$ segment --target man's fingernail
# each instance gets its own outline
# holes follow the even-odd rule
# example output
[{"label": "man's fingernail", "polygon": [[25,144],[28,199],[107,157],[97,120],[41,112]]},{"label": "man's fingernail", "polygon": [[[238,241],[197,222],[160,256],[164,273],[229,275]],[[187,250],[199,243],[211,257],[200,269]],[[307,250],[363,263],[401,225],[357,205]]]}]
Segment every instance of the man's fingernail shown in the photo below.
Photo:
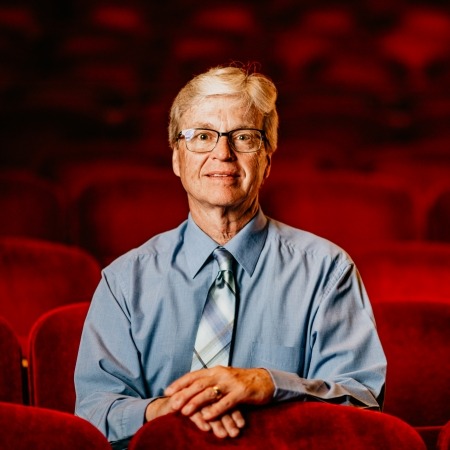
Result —
[{"label": "man's fingernail", "polygon": [[245,425],[245,421],[243,420],[238,420],[237,422],[236,420],[236,424],[239,428],[243,428]]},{"label": "man's fingernail", "polygon": [[240,431],[238,431],[240,430],[236,428],[231,430],[230,429],[229,435],[230,433],[230,437],[236,437],[238,436]]}]

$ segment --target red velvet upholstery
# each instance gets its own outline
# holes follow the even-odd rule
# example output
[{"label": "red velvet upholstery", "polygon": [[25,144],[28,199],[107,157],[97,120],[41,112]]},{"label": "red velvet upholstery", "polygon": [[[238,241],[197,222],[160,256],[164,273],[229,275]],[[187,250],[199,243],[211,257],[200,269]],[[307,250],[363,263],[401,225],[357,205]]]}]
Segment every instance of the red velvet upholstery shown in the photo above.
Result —
[{"label": "red velvet upholstery", "polygon": [[[388,365],[384,411],[401,418],[417,428],[420,433],[420,427],[436,427],[444,425],[450,416],[450,409],[448,381],[450,370],[450,303],[425,302],[382,302],[373,304],[379,333],[386,354]],[[436,430],[424,429],[424,435],[436,434]]]},{"label": "red velvet upholstery", "polygon": [[450,419],[442,428],[440,432],[438,442],[438,447],[437,445],[438,450],[450,450]]},{"label": "red velvet upholstery", "polygon": [[450,189],[449,189],[442,192],[435,201],[428,214],[427,223],[427,238],[432,240],[450,242],[450,230],[448,225],[450,222]]},{"label": "red velvet upholstery", "polygon": [[66,238],[65,233],[65,206],[62,192],[55,186],[30,174],[12,172],[0,175],[0,210],[2,218],[0,222],[0,235],[11,235],[60,241]]},{"label": "red velvet upholstery", "polygon": [[21,354],[20,345],[15,334],[9,325],[4,319],[0,317],[0,402],[22,403],[23,399],[22,386],[21,363]]},{"label": "red velvet upholstery", "polygon": [[441,243],[418,242],[399,242],[383,245],[358,255],[355,259],[372,302],[391,300],[421,301],[425,299],[450,303],[450,283],[445,281],[450,273],[450,245]]},{"label": "red velvet upholstery", "polygon": [[77,302],[90,300],[100,278],[100,268],[97,261],[90,255],[81,249],[49,242],[17,238],[0,238],[0,300],[2,307],[0,314],[8,320],[20,339],[24,353],[28,350],[26,343],[30,329],[35,321],[44,313],[58,306]]},{"label": "red velvet upholstery", "polygon": [[415,238],[417,232],[413,200],[409,192],[398,186],[381,180],[370,180],[346,174],[317,176],[308,178],[297,178],[294,173],[286,174],[286,181],[270,185],[261,198],[264,212],[277,220],[322,236],[335,242],[351,252],[383,240],[403,240]]},{"label": "red velvet upholstery", "polygon": [[156,234],[177,226],[187,218],[188,212],[187,198],[179,180],[173,173],[166,179],[156,178],[152,179],[132,177],[122,177],[116,180],[100,182],[86,190],[79,200],[78,207],[80,221],[79,244],[95,255],[105,264],[109,262],[116,257],[135,247],[140,245]]},{"label": "red velvet upholstery", "polygon": [[75,407],[74,372],[83,325],[89,306],[89,301],[56,308],[43,315],[35,324],[30,333],[29,368],[29,387],[30,403],[35,406],[73,413]]},{"label": "red velvet upholstery", "polygon": [[[53,166],[50,170],[51,174],[64,189],[72,199],[77,199],[83,191],[91,185],[101,182],[116,180],[125,176],[129,177],[154,179],[157,178],[164,178],[170,170],[170,176],[174,177],[172,169],[162,169],[147,159],[132,154],[122,157],[114,157],[110,155],[105,155],[100,152],[107,153],[107,150],[103,149],[100,144],[96,143],[96,149],[88,148],[83,150],[87,155],[81,154],[79,149],[77,154],[72,157],[66,157],[60,161],[56,160],[53,161]],[[111,144],[109,144],[108,149],[112,154]],[[129,151],[129,145],[127,145]]]},{"label": "red velvet upholstery", "polygon": [[272,449],[282,450],[287,449],[332,449],[336,450],[359,449],[363,450],[396,449],[425,449],[424,443],[414,429],[399,419],[389,415],[345,406],[339,406],[323,403],[311,403],[295,402],[275,405],[247,411],[245,415],[247,423],[238,438],[221,440],[212,434],[198,430],[188,418],[173,414],[164,416],[146,424],[141,428],[130,442],[129,450],[145,450],[153,448],[163,450],[183,450],[187,448],[198,449],[216,449],[237,448],[249,450]]},{"label": "red velvet upholstery", "polygon": [[0,449],[5,450],[62,450],[78,450],[82,449],[101,450],[111,450],[110,445],[100,431],[88,422],[73,415],[29,406],[0,403]]}]

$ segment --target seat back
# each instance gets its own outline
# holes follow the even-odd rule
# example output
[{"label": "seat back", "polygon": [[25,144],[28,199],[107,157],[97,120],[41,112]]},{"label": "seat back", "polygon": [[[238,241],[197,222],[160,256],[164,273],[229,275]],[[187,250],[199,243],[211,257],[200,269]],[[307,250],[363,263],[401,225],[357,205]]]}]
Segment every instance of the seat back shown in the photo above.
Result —
[{"label": "seat back", "polygon": [[0,317],[0,402],[23,403],[21,364],[21,351],[19,342],[14,332],[6,321]]},{"label": "seat back", "polygon": [[392,240],[406,240],[416,238],[417,230],[414,203],[412,197],[408,191],[400,186],[387,181],[362,178],[341,173],[333,176],[324,174],[309,178],[294,179],[287,174],[285,183],[280,182],[268,187],[262,198],[262,205],[265,213],[277,220],[324,237],[353,252],[379,241]]},{"label": "seat back", "polygon": [[0,449],[5,450],[28,450],[32,449],[61,450],[89,449],[96,450],[111,450],[111,447],[105,437],[95,427],[85,420],[70,414],[29,406],[0,403]]},{"label": "seat back", "polygon": [[396,416],[416,427],[444,425],[450,416],[450,408],[448,383],[450,367],[449,357],[450,353],[450,303],[440,303],[427,301],[413,302],[390,301],[374,303],[374,312],[381,341],[388,361],[388,365],[384,411]]},{"label": "seat back", "polygon": [[33,238],[61,241],[67,238],[65,234],[65,224],[66,214],[64,196],[57,186],[29,174],[12,172],[0,175],[0,209],[2,216],[0,223],[0,235],[26,236]]},{"label": "seat back", "polygon": [[29,391],[30,403],[35,406],[72,413],[75,408],[74,372],[83,325],[89,306],[89,302],[82,302],[53,309],[42,316],[34,325],[30,333],[29,362]]},{"label": "seat back", "polygon": [[444,281],[450,274],[450,245],[443,243],[418,242],[398,242],[376,247],[360,254],[356,257],[356,262],[369,295],[372,302],[391,300],[424,301],[423,299],[450,303],[450,284]]},{"label": "seat back", "polygon": [[0,238],[0,299],[2,306],[0,315],[6,318],[18,336],[22,345],[23,353],[27,354],[27,342],[29,331],[36,320],[44,313],[56,307],[67,304],[90,300],[100,279],[100,267],[97,261],[89,254],[83,250],[78,248],[50,242],[17,238]]},{"label": "seat back", "polygon": [[166,415],[145,424],[130,441],[129,450],[142,450],[152,448],[178,450],[187,448],[206,449],[214,448],[225,449],[230,447],[251,450],[259,450],[263,448],[282,449],[332,449],[336,450],[353,449],[392,449],[425,450],[425,445],[415,430],[403,421],[390,415],[346,406],[340,406],[323,403],[290,402],[252,409],[245,411],[246,425],[238,438],[232,440],[216,438],[213,434],[200,431],[188,418],[175,414]]},{"label": "seat back", "polygon": [[428,213],[427,220],[427,227],[426,234],[428,239],[435,241],[439,241],[450,242],[450,230],[449,226],[450,220],[450,188],[442,192],[435,200]]},{"label": "seat back", "polygon": [[154,235],[178,226],[182,221],[186,220],[188,213],[188,206],[185,192],[176,176],[171,174],[169,179],[156,178],[120,177],[115,180],[105,180],[86,189],[79,199],[78,204],[79,227],[78,244],[93,254],[105,265],[115,258],[135,247],[141,245]]}]

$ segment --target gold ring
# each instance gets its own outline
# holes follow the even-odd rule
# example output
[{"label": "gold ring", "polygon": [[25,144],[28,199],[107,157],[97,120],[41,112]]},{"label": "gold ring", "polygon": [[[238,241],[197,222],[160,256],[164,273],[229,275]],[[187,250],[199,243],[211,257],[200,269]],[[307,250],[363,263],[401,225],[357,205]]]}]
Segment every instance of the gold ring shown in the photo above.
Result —
[{"label": "gold ring", "polygon": [[215,398],[219,398],[222,394],[222,392],[220,388],[216,385],[217,386],[213,386],[212,388],[214,395]]}]

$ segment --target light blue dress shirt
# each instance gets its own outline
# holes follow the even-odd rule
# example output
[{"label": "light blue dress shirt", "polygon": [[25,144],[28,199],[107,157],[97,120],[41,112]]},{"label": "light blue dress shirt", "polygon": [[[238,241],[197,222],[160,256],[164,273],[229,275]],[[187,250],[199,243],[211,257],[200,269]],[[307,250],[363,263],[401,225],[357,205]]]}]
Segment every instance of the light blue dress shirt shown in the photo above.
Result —
[{"label": "light blue dress shirt", "polygon": [[[225,246],[237,261],[236,278],[239,290],[238,309],[231,365],[244,368],[261,367],[269,369],[276,387],[273,400],[278,401],[290,399],[326,401],[377,409],[380,405],[385,381],[386,361],[376,330],[371,307],[361,280],[353,262],[343,250],[326,240],[267,218],[261,211]],[[104,269],[102,279],[96,291],[84,326],[75,373],[75,382],[77,395],[76,414],[90,421],[112,441],[132,436],[144,423],[145,409],[150,401],[162,395],[169,384],[190,370],[196,333],[209,288],[217,274],[218,268],[211,255],[217,244],[197,226],[190,216],[178,228],[156,236],[140,247],[129,252]]]}]

